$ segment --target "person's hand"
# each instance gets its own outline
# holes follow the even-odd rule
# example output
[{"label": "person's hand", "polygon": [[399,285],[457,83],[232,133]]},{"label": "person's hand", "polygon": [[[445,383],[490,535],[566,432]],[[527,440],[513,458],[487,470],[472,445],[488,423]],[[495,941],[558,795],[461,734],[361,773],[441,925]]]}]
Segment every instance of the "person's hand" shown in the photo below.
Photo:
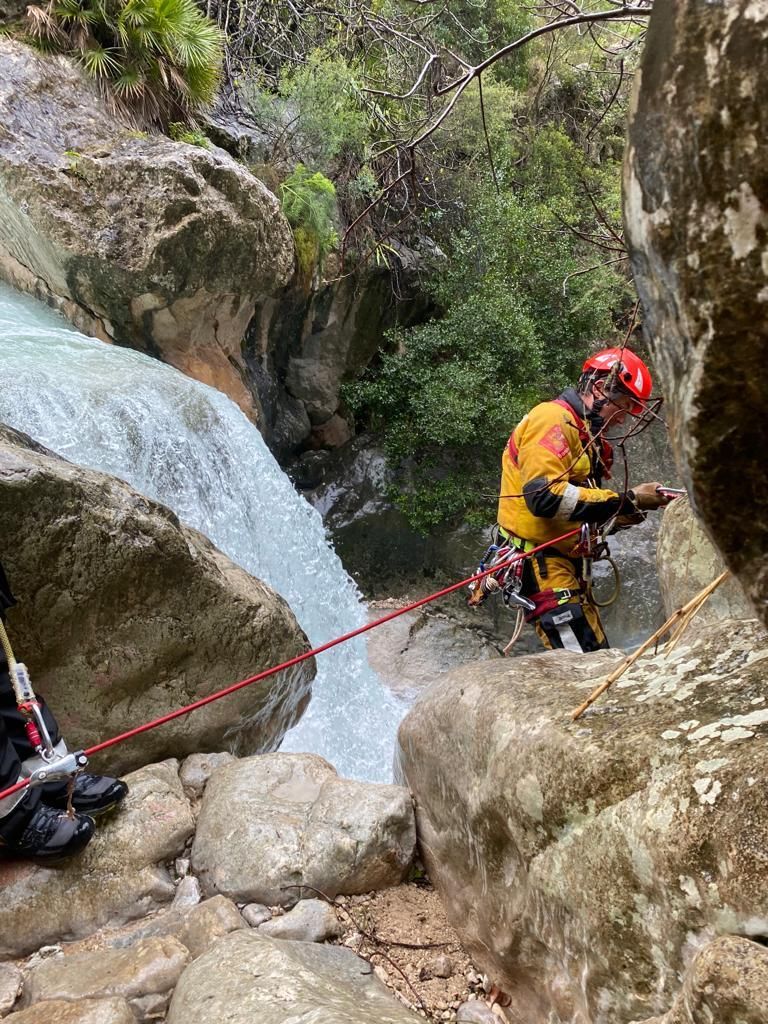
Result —
[{"label": "person's hand", "polygon": [[658,482],[647,482],[638,485],[629,491],[628,495],[640,511],[654,510],[667,505],[673,499],[659,492],[659,488],[664,486]]}]

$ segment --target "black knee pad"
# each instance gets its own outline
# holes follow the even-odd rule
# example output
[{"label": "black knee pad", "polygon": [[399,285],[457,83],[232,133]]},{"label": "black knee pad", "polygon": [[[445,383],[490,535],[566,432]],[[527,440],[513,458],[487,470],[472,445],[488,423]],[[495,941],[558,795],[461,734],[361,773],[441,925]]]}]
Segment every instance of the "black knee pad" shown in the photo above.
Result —
[{"label": "black knee pad", "polygon": [[579,602],[569,602],[543,613],[538,620],[553,648],[585,653],[608,648],[609,644],[606,639],[599,640],[584,613],[582,606]]}]

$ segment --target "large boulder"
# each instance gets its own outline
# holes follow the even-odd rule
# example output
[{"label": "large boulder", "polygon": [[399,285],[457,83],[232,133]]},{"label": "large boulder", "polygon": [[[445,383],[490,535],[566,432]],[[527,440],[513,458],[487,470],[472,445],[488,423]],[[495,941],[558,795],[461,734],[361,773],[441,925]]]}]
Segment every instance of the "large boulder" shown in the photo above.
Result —
[{"label": "large boulder", "polygon": [[668,655],[643,656],[584,718],[572,723],[570,712],[621,659],[615,650],[580,656],[560,651],[502,662],[484,662],[458,669],[435,682],[403,720],[399,734],[399,771],[414,796],[422,855],[453,923],[476,964],[509,993],[520,1020],[620,1024],[667,1011],[678,989],[683,970],[695,951],[713,936],[728,932],[755,937],[767,934],[768,805],[766,801],[768,738],[768,642],[755,620],[719,623],[683,641]]},{"label": "large boulder", "polygon": [[0,863],[0,887],[4,896],[0,904],[0,956],[21,956],[44,944],[86,936],[107,924],[119,924],[142,916],[170,901],[175,888],[163,863],[179,855],[195,829],[190,807],[183,793],[175,760],[145,767],[127,777],[130,791],[118,815],[102,824],[82,855],[56,868],[23,861]]},{"label": "large boulder", "polygon": [[[686,497],[672,502],[664,511],[658,536],[657,559],[659,582],[667,616],[691,600],[722,573],[725,567],[721,556],[712,543]],[[696,626],[731,619],[755,618],[755,610],[737,579],[730,575],[711,595],[696,616]]]},{"label": "large boulder", "polygon": [[[0,518],[4,528],[3,560],[20,605],[10,612],[9,627],[17,657],[28,665],[34,685],[49,701],[70,746],[86,747],[203,697],[305,650],[308,642],[284,600],[221,554],[202,534],[181,524],[173,513],[113,477],[78,467],[49,452],[14,430],[0,426]],[[275,750],[287,730],[297,721],[309,697],[314,664],[311,660],[112,748],[106,758],[113,769],[122,770],[165,757],[230,747],[245,752]]]},{"label": "large boulder", "polygon": [[87,333],[136,347],[229,394],[252,418],[259,419],[258,400],[245,382],[241,343],[257,302],[279,290],[292,275],[294,255],[292,233],[275,196],[243,166],[223,152],[130,131],[109,112],[95,85],[67,58],[45,56],[12,39],[0,36],[0,276],[15,286],[47,299]]},{"label": "large boulder", "polygon": [[706,945],[696,957],[686,975],[683,989],[668,1013],[642,1024],[750,1024],[764,1024],[768,1013],[768,950],[762,945],[734,936],[725,936]]},{"label": "large boulder", "polygon": [[703,3],[699,0],[656,0],[651,18],[641,69],[637,76],[625,163],[624,216],[634,276],[643,305],[646,330],[668,405],[673,441],[699,511],[728,565],[738,574],[763,620],[768,622],[768,522],[763,514],[766,480],[768,366],[768,177],[765,172],[768,110],[764,97],[768,80],[768,8],[763,0],[738,0],[732,3]]},{"label": "large boulder", "polygon": [[346,948],[267,938],[253,932],[238,932],[220,939],[211,950],[188,967],[175,988],[166,1024],[209,1024],[213,1021],[225,1020],[230,1024],[287,1024],[301,1020],[311,1021],[315,1024],[415,1024],[421,1018],[397,1003],[374,975],[371,967]]},{"label": "large boulder", "polygon": [[135,1024],[136,1018],[127,1002],[122,997],[112,997],[107,999],[83,1000],[74,1003],[63,1000],[45,1001],[11,1015],[6,1019],[8,1024]]},{"label": "large boulder", "polygon": [[143,1001],[149,996],[156,996],[155,1005],[167,1005],[170,995],[189,960],[189,950],[174,937],[140,940],[133,946],[119,950],[84,951],[67,956],[47,958],[30,971],[25,981],[23,1003],[28,1005],[51,1000],[62,1000],[73,1003],[85,1000],[115,997],[124,998],[135,1012],[139,1021],[146,1019],[142,1013]]},{"label": "large boulder", "polygon": [[192,853],[192,866],[206,894],[220,893],[239,901],[292,906],[302,892],[301,886],[313,887],[302,895],[315,895],[313,889],[331,897],[341,894],[355,894],[388,887],[401,881],[412,862],[416,838],[413,811],[408,793],[401,787],[339,778],[332,766],[317,755],[277,753],[244,759],[215,770],[206,786]]}]

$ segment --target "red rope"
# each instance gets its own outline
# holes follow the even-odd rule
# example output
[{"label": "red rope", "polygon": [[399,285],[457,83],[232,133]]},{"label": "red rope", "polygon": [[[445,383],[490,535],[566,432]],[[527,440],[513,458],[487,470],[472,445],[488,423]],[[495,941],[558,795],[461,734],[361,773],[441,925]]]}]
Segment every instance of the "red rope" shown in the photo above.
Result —
[{"label": "red rope", "polygon": [[[85,750],[86,756],[91,757],[96,753],[176,719],[254,683],[259,682],[281,671],[292,667],[406,613],[449,594],[469,584],[534,554],[542,549],[579,534],[578,528],[525,552],[521,552],[483,571],[394,611],[380,618],[331,640],[320,646],[305,652],[276,666],[271,667],[204,698],[108,739]],[[19,791],[29,785],[28,777],[0,792],[0,800]]]}]

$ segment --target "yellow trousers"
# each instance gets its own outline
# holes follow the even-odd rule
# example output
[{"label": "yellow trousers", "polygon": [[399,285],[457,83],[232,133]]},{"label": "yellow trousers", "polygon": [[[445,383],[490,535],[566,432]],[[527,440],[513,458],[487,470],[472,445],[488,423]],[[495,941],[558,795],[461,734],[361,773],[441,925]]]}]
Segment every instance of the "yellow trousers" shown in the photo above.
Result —
[{"label": "yellow trousers", "polygon": [[609,647],[597,607],[587,594],[578,571],[581,562],[564,557],[534,555],[528,560],[536,583],[532,593],[553,591],[558,604],[535,619],[535,627],[541,643],[548,649],[566,649],[578,652],[588,652]]}]

